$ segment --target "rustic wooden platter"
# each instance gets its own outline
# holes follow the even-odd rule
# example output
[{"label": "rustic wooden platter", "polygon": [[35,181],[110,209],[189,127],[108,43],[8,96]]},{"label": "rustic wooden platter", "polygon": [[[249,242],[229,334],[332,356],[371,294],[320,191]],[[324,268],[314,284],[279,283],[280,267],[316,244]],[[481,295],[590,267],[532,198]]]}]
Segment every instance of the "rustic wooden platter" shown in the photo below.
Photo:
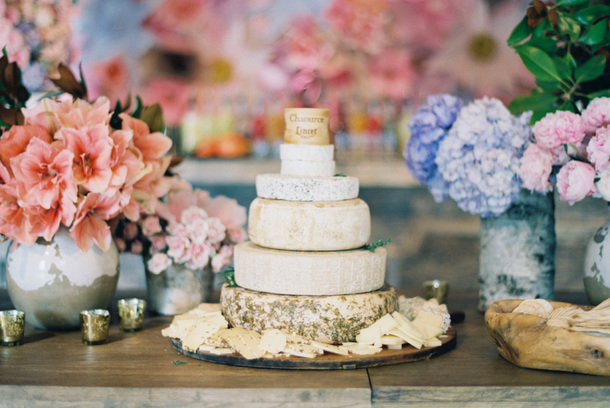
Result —
[{"label": "rustic wooden platter", "polygon": [[[548,326],[545,319],[531,314],[511,313],[523,300],[502,300],[492,304],[486,312],[485,319],[488,332],[492,338],[500,355],[514,364],[523,367],[537,369],[564,371],[610,376],[610,337],[598,336],[561,327]],[[571,304],[558,302],[549,302],[553,308],[572,306]],[[583,309],[591,309],[587,306],[577,306]]]},{"label": "rustic wooden platter", "polygon": [[442,345],[438,347],[417,349],[411,346],[404,346],[399,350],[384,349],[377,354],[365,356],[354,355],[346,356],[326,354],[316,358],[286,357],[247,359],[236,353],[232,354],[217,355],[202,351],[193,352],[182,348],[182,343],[179,339],[171,338],[172,346],[179,352],[189,357],[208,362],[227,365],[256,368],[307,370],[347,370],[383,366],[417,361],[432,358],[447,352],[455,347],[457,334],[454,328],[450,327],[445,336],[441,339]]}]

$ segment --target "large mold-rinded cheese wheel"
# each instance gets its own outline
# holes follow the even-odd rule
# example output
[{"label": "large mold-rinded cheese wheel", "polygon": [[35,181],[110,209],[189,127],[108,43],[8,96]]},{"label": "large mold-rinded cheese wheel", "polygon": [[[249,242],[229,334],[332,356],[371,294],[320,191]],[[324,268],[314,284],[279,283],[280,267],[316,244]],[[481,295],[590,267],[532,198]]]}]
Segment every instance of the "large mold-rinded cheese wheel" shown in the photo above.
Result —
[{"label": "large mold-rinded cheese wheel", "polygon": [[299,160],[321,162],[332,162],[334,153],[334,145],[313,145],[291,144],[280,144],[280,160]]},{"label": "large mold-rinded cheese wheel", "polygon": [[366,244],[370,237],[370,213],[368,205],[360,199],[324,202],[297,202],[265,199],[258,197],[251,203],[249,210],[248,229],[250,240],[263,247],[278,249],[304,251],[332,251],[352,249],[361,247]]},{"label": "large mold-rinded cheese wheel", "polygon": [[301,160],[282,160],[280,173],[283,175],[309,177],[330,177],[335,175],[335,161],[325,162]]},{"label": "large mold-rinded cheese wheel", "polygon": [[256,192],[258,197],[269,199],[296,201],[337,201],[353,199],[358,197],[359,189],[359,180],[355,177],[309,177],[287,176],[279,174],[261,174],[256,177]]},{"label": "large mold-rinded cheese wheel", "polygon": [[366,249],[359,249],[346,251],[312,252],[275,250],[261,247],[249,242],[236,245],[234,252],[235,281],[238,285],[248,289],[278,294],[299,295],[335,295],[361,293],[377,290],[384,285],[386,265],[386,248],[377,248],[374,252]]},{"label": "large mold-rinded cheese wheel", "polygon": [[361,294],[328,296],[298,296],[280,295],[258,292],[239,287],[229,287],[225,285],[221,291],[220,303],[223,314],[232,326],[259,331],[274,328],[290,334],[299,335],[311,340],[334,344],[345,342],[353,342],[361,329],[369,326],[386,314],[397,310],[397,297],[394,289],[388,284],[376,291]]}]

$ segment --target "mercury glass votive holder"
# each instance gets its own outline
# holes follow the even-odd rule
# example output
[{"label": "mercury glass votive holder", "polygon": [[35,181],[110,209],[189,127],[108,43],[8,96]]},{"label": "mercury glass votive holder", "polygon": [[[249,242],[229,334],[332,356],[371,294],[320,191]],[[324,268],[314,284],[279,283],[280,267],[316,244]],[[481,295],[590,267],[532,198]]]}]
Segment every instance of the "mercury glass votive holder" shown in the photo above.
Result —
[{"label": "mercury glass votive holder", "polygon": [[446,304],[449,288],[449,282],[442,280],[435,279],[423,282],[424,292],[424,297],[428,300],[433,298],[437,299],[439,304]]},{"label": "mercury glass votive holder", "polygon": [[4,346],[15,346],[23,344],[25,320],[25,312],[17,310],[6,310],[4,311],[0,311],[0,343]]},{"label": "mercury glass votive holder", "polygon": [[144,327],[144,321],[146,306],[146,300],[135,298],[119,299],[117,304],[119,319],[120,317],[119,327],[122,331],[133,332],[140,330]]},{"label": "mercury glass votive holder", "polygon": [[83,343],[89,345],[96,345],[108,342],[109,332],[110,314],[108,310],[100,309],[95,309],[93,310],[87,310],[80,312],[80,320],[82,339]]}]

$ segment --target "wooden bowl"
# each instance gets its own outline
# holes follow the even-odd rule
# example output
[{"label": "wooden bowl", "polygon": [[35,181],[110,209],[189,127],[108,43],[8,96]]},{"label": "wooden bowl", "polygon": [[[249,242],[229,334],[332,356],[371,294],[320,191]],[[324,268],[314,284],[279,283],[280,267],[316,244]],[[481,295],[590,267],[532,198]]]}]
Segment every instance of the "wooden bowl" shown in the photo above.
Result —
[{"label": "wooden bowl", "polygon": [[[485,313],[485,320],[487,328],[501,356],[507,360],[519,366],[536,369],[554,370],[575,372],[610,376],[610,337],[590,334],[561,327],[547,326],[546,319],[533,315],[512,312],[523,300],[502,300],[491,305]],[[559,307],[574,306],[568,303],[550,302],[554,309]],[[577,306],[584,309],[590,308],[585,306]]]}]

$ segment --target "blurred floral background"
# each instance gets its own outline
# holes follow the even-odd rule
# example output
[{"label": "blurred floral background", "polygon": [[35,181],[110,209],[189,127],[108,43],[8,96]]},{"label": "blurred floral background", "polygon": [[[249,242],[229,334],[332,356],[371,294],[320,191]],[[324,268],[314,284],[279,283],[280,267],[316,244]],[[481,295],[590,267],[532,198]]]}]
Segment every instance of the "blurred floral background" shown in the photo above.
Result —
[{"label": "blurred floral background", "polygon": [[448,92],[470,100],[484,95],[496,97],[507,103],[516,96],[529,92],[535,83],[514,51],[506,45],[506,39],[525,13],[528,1],[516,0],[118,0],[5,0],[0,6],[0,41],[11,59],[23,69],[24,81],[30,91],[45,91],[45,75],[63,61],[77,71],[80,66],[92,98],[104,94],[114,102],[138,94],[147,105],[159,101],[179,153],[203,157],[273,157],[283,134],[283,109],[288,106],[322,106],[330,109],[338,159],[364,156],[398,156],[408,136],[406,126],[407,118],[430,93]]}]

